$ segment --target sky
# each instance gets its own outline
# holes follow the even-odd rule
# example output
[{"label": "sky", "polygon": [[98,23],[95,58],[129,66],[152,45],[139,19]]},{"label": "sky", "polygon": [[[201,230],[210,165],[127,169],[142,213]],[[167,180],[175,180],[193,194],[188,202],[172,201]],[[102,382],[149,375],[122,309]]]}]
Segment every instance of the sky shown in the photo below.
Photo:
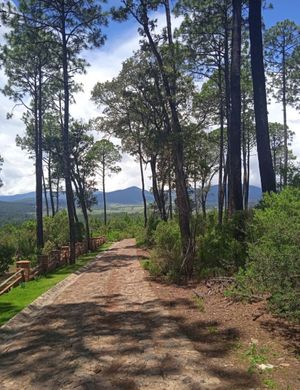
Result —
[{"label": "sky", "polygon": [[[122,62],[132,55],[134,51],[138,49],[139,41],[139,36],[137,32],[137,26],[132,20],[124,23],[111,22],[104,32],[107,36],[106,44],[101,48],[83,53],[84,57],[90,65],[87,69],[87,74],[75,77],[83,86],[83,91],[75,95],[76,103],[71,106],[71,115],[77,119],[81,119],[85,121],[98,116],[100,112],[99,108],[90,100],[91,91],[96,82],[103,82],[117,76],[122,66]],[[35,185],[34,168],[33,161],[26,152],[15,146],[16,135],[24,135],[25,128],[21,119],[23,111],[22,107],[15,107],[13,119],[6,119],[7,113],[12,111],[15,104],[0,93],[0,153],[5,159],[1,176],[5,185],[0,190],[0,194],[5,195],[34,191]],[[131,186],[141,186],[140,179],[139,165],[129,155],[124,155],[121,164],[122,171],[112,176],[107,179],[107,192]],[[272,0],[273,10],[264,10],[264,19],[267,28],[279,21],[288,18],[300,24],[300,0]],[[300,113],[293,109],[288,108],[288,124],[291,130],[295,132],[293,152],[300,159]],[[254,150],[251,162],[250,184],[260,186],[260,181],[256,154]],[[282,122],[282,109],[280,105],[272,102],[269,108],[269,121]],[[0,88],[4,87],[6,80],[3,69],[0,69]],[[149,190],[151,186],[150,171],[146,169],[146,185]],[[158,14],[158,22],[160,26],[164,25],[163,15]],[[0,27],[0,42],[3,42],[4,27]],[[180,24],[180,20],[176,19],[172,23],[176,27]],[[117,4],[118,1],[107,2]],[[96,137],[101,138],[100,134]]]}]

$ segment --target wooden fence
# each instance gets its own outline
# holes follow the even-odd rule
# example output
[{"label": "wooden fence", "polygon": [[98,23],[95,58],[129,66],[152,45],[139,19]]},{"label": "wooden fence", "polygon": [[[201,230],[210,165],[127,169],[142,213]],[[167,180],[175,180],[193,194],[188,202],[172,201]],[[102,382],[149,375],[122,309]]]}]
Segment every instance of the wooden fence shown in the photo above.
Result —
[{"label": "wooden fence", "polygon": [[[47,255],[42,255],[38,256],[38,265],[31,269],[31,262],[27,260],[16,261],[17,271],[7,279],[0,284],[0,295],[8,291],[23,282],[27,282],[42,274],[46,273],[69,263],[70,250],[69,246],[63,246],[59,249],[53,250]],[[91,238],[89,244],[91,251],[95,251],[106,242],[105,237],[97,237],[95,238]],[[77,242],[75,245],[75,256],[77,257],[88,252],[87,242]]]}]

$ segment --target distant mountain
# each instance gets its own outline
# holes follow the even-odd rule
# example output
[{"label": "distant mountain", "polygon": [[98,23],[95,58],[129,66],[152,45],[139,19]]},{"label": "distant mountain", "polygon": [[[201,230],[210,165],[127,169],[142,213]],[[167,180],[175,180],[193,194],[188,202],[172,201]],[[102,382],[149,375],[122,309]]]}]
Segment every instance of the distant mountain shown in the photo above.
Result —
[{"label": "distant mountain", "polygon": [[29,192],[27,193],[11,195],[0,195],[0,201],[7,202],[22,202],[26,203],[30,202],[34,203],[35,201],[35,192]]},{"label": "distant mountain", "polygon": [[[29,192],[29,193],[10,195],[0,195],[0,220],[4,216],[8,216],[13,213],[15,215],[19,214],[23,216],[34,214],[35,206],[35,192]],[[125,189],[109,192],[106,195],[108,207],[114,205],[142,205],[143,201],[141,191],[138,187],[130,187]],[[249,193],[249,203],[252,205],[257,203],[261,198],[262,193],[260,187],[250,186]],[[212,186],[208,195],[207,204],[208,207],[216,207],[218,199],[218,185]],[[95,194],[98,203],[94,207],[95,209],[103,207],[103,193],[98,190]],[[60,207],[65,209],[66,203],[65,194],[61,193],[60,196]],[[145,191],[146,198],[148,203],[154,202],[154,198],[152,193],[148,191]],[[173,194],[173,198],[175,199],[175,194]]]},{"label": "distant mountain", "polygon": [[[261,188],[254,186],[250,185],[249,190],[249,204],[253,205],[259,202],[262,196],[262,193]],[[207,201],[207,205],[211,207],[213,207],[217,205],[218,199],[218,185],[212,185],[208,195]]]},{"label": "distant mountain", "polygon": [[[137,187],[130,187],[125,189],[124,189],[106,193],[106,200],[108,205],[111,204],[134,205],[138,205],[143,203],[141,189]],[[98,206],[103,206],[103,193],[98,190],[95,194],[98,202]],[[154,198],[152,193],[148,191],[145,191],[145,194],[147,202],[150,203],[154,201]]]}]

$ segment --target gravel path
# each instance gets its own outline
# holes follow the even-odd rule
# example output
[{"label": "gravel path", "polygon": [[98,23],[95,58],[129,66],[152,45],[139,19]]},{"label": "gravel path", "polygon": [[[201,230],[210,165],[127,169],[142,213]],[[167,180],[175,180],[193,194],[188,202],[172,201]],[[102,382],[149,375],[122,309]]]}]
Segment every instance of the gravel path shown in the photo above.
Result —
[{"label": "gravel path", "polygon": [[195,350],[191,342],[179,329],[174,319],[169,314],[168,310],[157,297],[138,261],[134,240],[123,240],[101,255],[80,272],[71,276],[34,302],[27,311],[17,316],[0,330],[1,345],[0,350],[0,390],[33,389],[116,389],[151,389],[186,390],[227,389],[214,374],[204,371],[205,359],[201,353]]}]

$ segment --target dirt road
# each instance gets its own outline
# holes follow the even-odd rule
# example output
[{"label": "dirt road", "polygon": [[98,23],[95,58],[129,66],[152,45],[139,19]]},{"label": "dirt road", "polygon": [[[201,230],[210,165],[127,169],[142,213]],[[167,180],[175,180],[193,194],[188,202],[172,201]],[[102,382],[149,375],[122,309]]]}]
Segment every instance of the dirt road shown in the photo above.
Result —
[{"label": "dirt road", "polygon": [[214,372],[205,368],[207,358],[194,348],[192,343],[179,328],[176,319],[169,315],[168,308],[157,296],[138,261],[134,240],[124,240],[113,245],[111,249],[100,256],[79,273],[70,277],[32,305],[27,314],[18,316],[0,331],[1,342],[0,353],[0,390],[51,389],[167,389],[171,390],[238,389],[258,389],[256,385],[249,387],[238,379],[236,387],[226,377],[222,378]]}]

